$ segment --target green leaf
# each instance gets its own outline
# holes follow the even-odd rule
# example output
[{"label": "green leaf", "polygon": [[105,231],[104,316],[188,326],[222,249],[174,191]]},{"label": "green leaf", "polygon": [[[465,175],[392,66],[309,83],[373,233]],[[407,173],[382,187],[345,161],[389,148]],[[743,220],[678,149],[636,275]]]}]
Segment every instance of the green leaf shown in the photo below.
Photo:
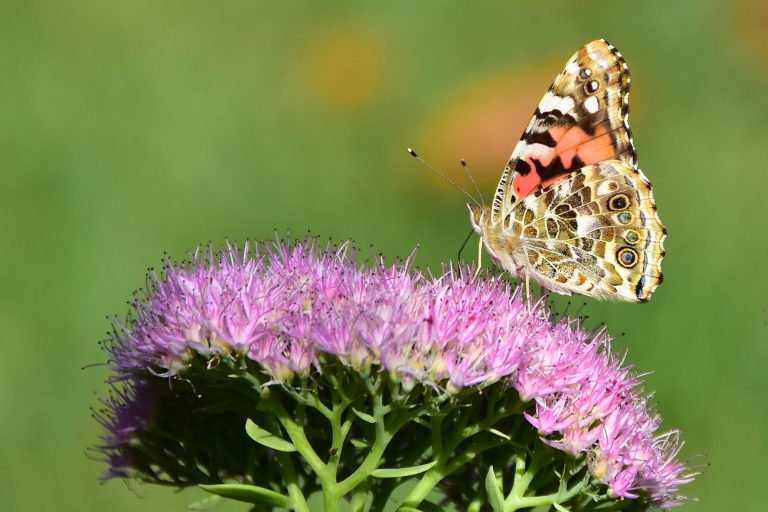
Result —
[{"label": "green leaf", "polygon": [[190,504],[186,507],[188,510],[201,511],[213,509],[221,504],[221,497],[217,495],[209,496],[199,501]]},{"label": "green leaf", "polygon": [[556,503],[551,504],[555,507],[555,509],[559,511],[560,512],[571,512],[570,510]]},{"label": "green leaf", "polygon": [[359,449],[367,448],[371,445],[368,441],[355,438],[351,438],[350,442],[353,446]]},{"label": "green leaf", "polygon": [[511,438],[510,436],[505,434],[494,428],[489,429],[489,431],[493,434],[506,440],[510,440]]},{"label": "green leaf", "polygon": [[413,508],[411,507],[404,506],[397,509],[397,512],[423,512],[419,509]]},{"label": "green leaf", "polygon": [[376,420],[373,416],[358,410],[359,409],[353,408],[352,407],[352,411],[362,420],[366,422],[371,424],[375,424]]},{"label": "green leaf", "polygon": [[503,507],[504,499],[501,487],[497,479],[492,465],[487,472],[485,483],[486,491],[491,506],[494,512],[503,512]]},{"label": "green leaf", "polygon": [[275,450],[283,452],[294,452],[296,449],[293,444],[281,438],[276,436],[255,424],[252,420],[247,419],[245,429],[250,438],[256,442],[262,445]]},{"label": "green leaf", "polygon": [[256,486],[239,484],[226,484],[204,485],[200,484],[199,487],[204,490],[222,497],[253,504],[260,504],[289,509],[293,507],[293,502],[289,497],[266,488]]},{"label": "green leaf", "polygon": [[415,475],[426,471],[433,467],[437,462],[436,460],[429,463],[416,466],[401,468],[382,468],[374,470],[371,474],[372,477],[379,478],[395,478]]}]

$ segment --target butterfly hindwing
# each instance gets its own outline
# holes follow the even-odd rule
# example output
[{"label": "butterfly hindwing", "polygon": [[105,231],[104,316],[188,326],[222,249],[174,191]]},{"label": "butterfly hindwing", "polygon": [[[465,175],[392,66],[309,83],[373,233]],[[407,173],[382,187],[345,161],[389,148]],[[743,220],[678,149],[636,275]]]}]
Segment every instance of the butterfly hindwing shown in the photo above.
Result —
[{"label": "butterfly hindwing", "polygon": [[645,302],[662,280],[660,264],[664,255],[663,244],[666,232],[657,214],[650,184],[642,172],[619,160],[610,160],[580,168],[557,182],[528,196],[510,212],[509,235],[519,234],[520,257],[528,268],[530,276],[548,288],[566,294],[576,293],[601,298],[611,298],[633,302]]},{"label": "butterfly hindwing", "polygon": [[553,183],[563,176],[583,166],[611,159],[622,161],[632,167],[636,166],[636,156],[627,120],[630,77],[626,63],[618,50],[604,40],[596,40],[585,45],[574,54],[543,97],[503,172],[491,210],[493,219],[497,222],[518,202],[535,190]]}]

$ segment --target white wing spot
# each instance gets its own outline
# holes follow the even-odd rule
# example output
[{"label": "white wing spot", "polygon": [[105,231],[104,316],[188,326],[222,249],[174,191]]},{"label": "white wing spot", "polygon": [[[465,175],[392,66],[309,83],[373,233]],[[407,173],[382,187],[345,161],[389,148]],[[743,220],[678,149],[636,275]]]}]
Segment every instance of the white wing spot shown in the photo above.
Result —
[{"label": "white wing spot", "polygon": [[575,103],[573,97],[567,96],[559,103],[558,110],[563,113],[567,113],[572,111],[575,107]]},{"label": "white wing spot", "polygon": [[539,111],[544,114],[557,110],[563,113],[571,112],[575,105],[573,98],[569,96],[561,97],[548,92],[539,104]]},{"label": "white wing spot", "polygon": [[584,101],[584,106],[587,111],[592,114],[596,113],[599,109],[599,99],[595,96],[591,96]]},{"label": "white wing spot", "polygon": [[555,109],[560,102],[562,98],[550,92],[548,92],[544,97],[540,103],[539,109],[542,113],[546,113],[550,112]]}]

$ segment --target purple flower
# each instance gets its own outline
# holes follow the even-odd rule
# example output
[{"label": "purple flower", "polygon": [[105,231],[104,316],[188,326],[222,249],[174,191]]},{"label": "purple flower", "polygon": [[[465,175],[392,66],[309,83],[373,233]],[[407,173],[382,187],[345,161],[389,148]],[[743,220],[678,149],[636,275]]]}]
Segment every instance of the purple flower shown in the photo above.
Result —
[{"label": "purple flower", "polygon": [[[542,300],[531,305],[522,300],[519,292],[501,278],[475,279],[467,266],[451,267],[437,277],[412,269],[412,258],[389,267],[381,257],[368,267],[357,267],[357,255],[349,243],[323,248],[314,240],[291,244],[284,242],[246,244],[242,249],[230,245],[218,255],[211,250],[195,253],[189,263],[165,263],[162,274],[149,273],[146,294],[133,300],[133,316],[124,323],[117,322],[110,344],[115,382],[139,382],[147,372],[167,378],[182,376],[201,354],[212,366],[226,357],[250,362],[269,375],[273,384],[286,383],[323,371],[322,358],[330,356],[361,373],[383,370],[406,391],[420,385],[447,396],[501,382],[515,389],[523,401],[535,403],[524,415],[545,443],[574,456],[586,456],[590,472],[616,497],[633,498],[643,492],[655,506],[670,507],[680,503],[677,488],[693,479],[687,467],[676,460],[681,444],[677,432],[659,434],[660,417],[648,409],[632,370],[612,354],[606,331],[590,332],[568,317],[554,323]],[[141,402],[141,387],[130,387],[107,405],[115,412],[101,419],[110,432],[105,438],[112,476],[125,475],[122,445],[146,420],[151,404]]]},{"label": "purple flower", "polygon": [[101,436],[103,443],[95,447],[99,452],[103,453],[110,468],[108,472],[102,476],[102,479],[129,477],[132,473],[131,469],[136,461],[131,445],[134,438],[139,430],[144,426],[151,416],[155,405],[154,394],[149,391],[149,386],[146,382],[140,381],[134,386],[126,386],[114,389],[110,396],[102,399],[103,408],[94,411],[94,417],[107,430],[107,434]]}]

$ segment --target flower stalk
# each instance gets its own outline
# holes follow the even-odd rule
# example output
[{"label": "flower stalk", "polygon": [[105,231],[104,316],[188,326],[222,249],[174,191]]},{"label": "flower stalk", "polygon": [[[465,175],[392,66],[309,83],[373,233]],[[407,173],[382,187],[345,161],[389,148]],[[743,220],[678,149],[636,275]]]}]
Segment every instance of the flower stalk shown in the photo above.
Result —
[{"label": "flower stalk", "polygon": [[389,266],[381,259],[361,268],[349,243],[322,248],[315,239],[292,243],[281,241],[193,253],[190,263],[165,263],[162,274],[149,274],[147,292],[134,298],[132,315],[124,322],[117,321],[107,347],[113,362],[113,393],[97,416],[107,429],[99,448],[110,467],[105,478],[122,477],[178,487],[197,485],[211,493],[263,507],[302,512],[312,510],[483,510],[643,510],[651,506],[666,508],[682,503],[677,488],[694,477],[676,458],[681,445],[676,432],[658,435],[659,415],[648,410],[636,376],[610,351],[610,339],[604,330],[588,332],[573,318],[554,319],[543,303],[522,302],[519,292],[500,278],[476,278],[468,267],[449,268],[437,278],[412,269],[411,260]]}]

